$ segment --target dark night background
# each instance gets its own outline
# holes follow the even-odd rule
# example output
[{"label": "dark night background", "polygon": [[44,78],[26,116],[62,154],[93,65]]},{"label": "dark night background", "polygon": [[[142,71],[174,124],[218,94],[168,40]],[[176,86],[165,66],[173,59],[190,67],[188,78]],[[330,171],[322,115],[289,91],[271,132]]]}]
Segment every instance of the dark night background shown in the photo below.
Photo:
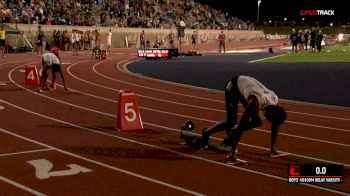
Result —
[{"label": "dark night background", "polygon": [[[323,0],[262,0],[260,7],[260,21],[265,20],[274,20],[286,18],[290,20],[300,21],[302,17],[300,15],[300,10],[304,9],[313,10],[335,10],[335,16],[309,16],[305,17],[306,20],[321,21],[325,21],[336,22],[340,21],[344,23],[350,22],[350,8],[345,4],[349,4],[345,1],[337,0],[321,1]],[[208,4],[212,6],[239,18],[245,20],[255,21],[257,17],[257,12],[258,8],[257,4],[258,0],[196,0],[200,2]]]}]

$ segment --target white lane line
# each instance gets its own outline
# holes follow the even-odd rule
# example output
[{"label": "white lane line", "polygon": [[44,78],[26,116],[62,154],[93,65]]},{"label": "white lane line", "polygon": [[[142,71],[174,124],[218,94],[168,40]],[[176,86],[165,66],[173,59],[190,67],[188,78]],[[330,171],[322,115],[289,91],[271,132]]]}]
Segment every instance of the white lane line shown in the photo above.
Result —
[{"label": "white lane line", "polygon": [[7,183],[12,185],[23,190],[28,192],[34,195],[41,196],[45,196],[45,194],[39,192],[26,186],[21,184],[9,179],[4,177],[0,175],[0,180]]},{"label": "white lane line", "polygon": [[270,57],[263,58],[255,60],[250,61],[247,63],[253,63],[263,61],[269,59],[277,58],[278,57],[284,56],[287,54],[282,54],[278,55]]},{"label": "white lane line", "polygon": [[[220,112],[226,112],[222,110],[211,109],[213,108],[196,106],[188,104],[184,104],[172,101],[169,101],[152,97],[140,95],[138,93],[137,96],[155,100],[160,101],[186,106],[209,110],[214,110]],[[335,130],[345,132],[349,132],[350,134],[350,130],[325,126],[313,125],[314,124],[303,123],[292,121],[286,120],[285,123],[296,124],[300,125],[313,127],[325,129]],[[173,115],[177,115],[185,118],[204,121],[212,123],[217,123],[217,121],[214,121],[206,119],[189,116],[162,111],[144,107],[139,107],[146,110],[159,112],[161,113]],[[103,88],[117,92],[121,89],[116,89],[101,85],[82,79],[74,75],[70,72],[70,68],[76,64],[73,64],[67,68],[67,70],[70,75],[78,80],[82,81],[89,84]],[[238,113],[238,115],[243,115],[240,113]],[[285,133],[279,133],[282,135]],[[101,64],[99,63],[98,63],[94,65]],[[115,102],[114,99],[113,102]],[[290,136],[290,134],[287,135]]]},{"label": "white lane line", "polygon": [[[346,147],[350,147],[350,144],[346,144],[342,143],[334,142],[326,140],[324,140],[313,138],[307,137],[296,135],[284,133],[279,133],[279,135],[282,135],[288,137],[292,137],[300,139],[309,140],[313,141],[318,142],[329,144],[337,145]],[[272,131],[270,131],[258,128],[254,128],[252,129],[257,131],[269,133]]]},{"label": "white lane line", "polygon": [[[161,147],[125,138],[107,133],[84,127],[57,119],[40,114],[26,109],[16,105],[0,99],[3,102],[11,106],[29,113],[51,120],[60,123],[99,134],[116,138],[125,141],[132,143],[149,147],[159,149],[179,155],[191,158],[218,165],[232,168],[247,172],[264,176],[284,181],[287,181],[287,178],[282,177],[278,176],[241,167],[227,164],[220,162],[207,159],[201,157],[183,153],[173,150],[166,148]],[[27,141],[49,148],[53,149],[64,154],[89,162],[117,171],[155,183],[171,188],[191,194],[196,195],[203,195],[203,194],[186,189],[170,184],[148,177],[119,168],[103,163],[93,160],[89,159],[85,157],[68,152],[47,144],[42,143],[31,139],[0,128],[0,131],[20,138]],[[346,195],[346,193],[328,188],[315,185],[311,184],[299,183],[302,185],[310,187],[317,189],[335,193],[343,195]]]},{"label": "white lane line", "polygon": [[312,114],[301,112],[292,111],[288,110],[288,113],[292,113],[302,115],[312,116],[315,117],[325,118],[337,120],[348,121],[350,121],[350,119],[338,117],[327,116],[323,115],[316,114]]},{"label": "white lane line", "polygon": [[[151,111],[161,113],[170,115],[174,115],[182,117],[188,119],[192,118],[190,119],[205,121],[213,123],[216,123],[217,121],[210,120],[206,119],[200,118],[184,115],[179,114],[175,114],[168,112],[154,109],[145,107],[139,107],[142,109]],[[96,86],[110,90],[114,91],[120,93],[118,92],[122,89],[116,89],[108,87],[101,85],[88,81],[82,79],[77,77],[78,76],[73,75],[69,70],[74,64],[73,64],[67,68],[68,73],[74,78],[76,78],[76,79],[92,85]],[[137,94],[136,95],[137,96],[142,97],[146,97],[145,96]],[[150,99],[154,99],[155,98],[149,97]],[[111,100],[112,102],[116,102],[117,101]],[[103,62],[98,62],[101,63]],[[75,91],[77,91],[76,89]],[[170,102],[169,100],[168,102]]]},{"label": "white lane line", "polygon": [[[13,70],[11,70],[8,77],[9,77],[12,82],[19,87],[27,91],[46,98],[63,104],[72,106],[85,110],[112,117],[115,119],[118,116],[110,114],[84,107],[73,104],[56,99],[31,91],[18,84],[12,79],[11,75]],[[312,160],[320,161],[333,164],[342,164],[345,166],[350,167],[350,165],[343,163],[335,162],[327,160],[317,158],[308,156],[290,153],[291,154],[298,157],[306,158]],[[175,131],[179,133],[180,132],[178,129],[174,129],[167,127],[157,125],[145,122],[142,122],[146,125],[154,126],[155,127],[159,127],[168,130]],[[264,149],[269,150],[269,149],[253,145],[242,143],[239,144],[260,149]],[[108,100],[108,99],[97,96],[91,96],[95,98],[100,98],[104,100]],[[89,96],[89,94],[84,94],[86,93],[76,90],[75,91]],[[269,131],[265,130],[262,131],[270,133]],[[312,140],[314,138],[308,138],[308,140]],[[117,101],[111,100],[108,101],[115,102]],[[281,136],[284,133],[280,133]],[[326,141],[324,142],[328,142],[330,141]],[[220,138],[215,138],[218,139]],[[285,152],[288,153],[290,152]]]},{"label": "white lane line", "polygon": [[[171,188],[180,191],[194,195],[202,196],[203,194],[196,192],[171,184],[158,180],[145,176],[116,167],[100,162],[69,152],[41,142],[22,136],[1,128],[0,129],[1,133],[2,132],[19,138],[42,146],[48,148],[52,149],[64,154],[95,164],[112,170],[132,176],[151,182]],[[0,101],[1,101],[13,107],[44,118],[60,123],[85,130],[88,130],[96,133],[100,133],[100,132],[73,124],[53,118],[46,116],[40,114],[35,112],[30,111],[0,99]]]},{"label": "white lane line", "polygon": [[[279,151],[280,153],[285,154],[293,155],[293,156],[310,160],[322,162],[332,164],[344,165],[345,167],[349,167],[350,169],[350,164],[343,163],[334,161],[327,160],[309,156],[298,154],[293,153],[284,151]],[[178,129],[176,129],[159,125],[148,123],[143,123],[146,125],[154,127],[163,129],[168,130],[179,133],[182,132]],[[239,142],[239,145],[245,146],[257,149],[263,150],[270,151],[270,148],[267,148],[249,144]],[[210,139],[214,139],[218,141],[222,141],[223,139],[224,138],[220,138],[211,136]],[[201,136],[201,134],[196,133],[192,133],[192,134],[197,136]]]},{"label": "white lane line", "polygon": [[[152,78],[145,76],[140,76],[131,72],[127,69],[127,63],[124,67],[124,72],[123,69],[119,67],[121,63],[116,64],[118,71],[134,77],[153,81],[154,80],[159,83],[163,83],[171,85],[180,86],[184,87],[185,88],[197,88],[196,86],[192,86],[178,83],[169,82],[164,80],[160,80],[153,78]],[[344,118],[329,116],[321,115],[317,114],[313,114],[302,112],[300,112],[289,110],[288,109],[287,113],[291,113],[316,117],[338,120],[350,121],[350,119],[348,118]],[[96,73],[108,79],[114,80],[115,81],[119,81],[104,75],[100,73]],[[211,99],[212,101],[216,101],[222,103],[224,103],[224,101],[214,100],[216,99]],[[211,91],[215,92],[215,90],[209,89],[203,88],[207,91],[213,90]],[[201,108],[205,109],[212,110],[212,108],[202,107]],[[179,93],[175,93],[178,95],[187,96],[187,95]],[[217,110],[215,111],[222,112],[227,112],[224,110]],[[349,132],[350,130],[340,129],[341,131],[345,131]],[[285,121],[291,123],[296,123],[293,121]],[[304,124],[308,126],[312,126],[314,125],[308,124]],[[157,90],[159,89],[147,88],[153,90]],[[137,84],[127,83],[131,85],[135,85]],[[195,98],[199,98],[201,97],[191,96]],[[163,90],[161,91],[168,92],[172,92]],[[239,105],[243,107],[243,106],[244,105],[240,104]],[[330,127],[323,127],[328,129]],[[218,93],[222,93],[221,90],[220,92],[216,92]],[[306,104],[306,101],[302,103]],[[237,114],[241,115],[241,112]],[[204,89],[199,89],[199,90],[203,90]],[[314,103],[310,103],[308,104],[312,104]],[[322,106],[325,107],[325,105]],[[139,86],[141,85],[136,85]],[[328,106],[331,107],[333,106]]]},{"label": "white lane line", "polygon": [[[116,65],[118,71],[125,74],[141,79],[148,80],[160,83],[165,84],[183,87],[186,88],[194,89],[208,91],[214,93],[223,94],[223,91],[221,91],[205,88],[187,85],[185,84],[178,83],[162,80],[141,75],[131,72],[127,69],[127,67],[130,62],[129,62],[122,68],[119,67],[122,65],[120,65],[122,61]],[[307,113],[289,110],[286,112],[302,115],[325,118],[339,120],[350,121],[350,119],[349,118],[345,118],[329,116],[316,114]],[[224,101],[220,100],[210,99],[208,100],[214,101],[220,103],[224,103]],[[302,102],[297,102],[298,103],[305,104],[314,105],[314,103]],[[331,108],[335,106],[325,105],[320,105],[323,107],[329,107]],[[178,93],[173,93],[175,94],[185,96],[189,96],[189,95]],[[191,96],[191,97],[199,99],[203,98],[201,97]],[[144,87],[153,90],[155,89],[148,87]],[[283,101],[291,102],[291,101],[292,100],[285,100]],[[154,90],[162,91],[164,90],[156,89]],[[129,85],[137,85],[132,83]],[[173,92],[166,91],[166,92],[171,93]],[[224,112],[226,111],[222,110],[220,111]],[[293,102],[295,102],[296,101],[292,101]],[[242,104],[239,105],[242,106]],[[119,80],[114,80],[117,81]]]},{"label": "white lane line", "polygon": [[288,156],[292,154],[286,153],[280,153],[282,154],[275,155],[271,155],[271,157],[275,158],[280,157]]},{"label": "white lane line", "polygon": [[49,151],[54,150],[52,149],[40,149],[38,150],[34,150],[26,151],[11,153],[0,154],[0,157],[11,156],[16,155],[29,154],[38,152]]},{"label": "white lane line", "polygon": [[[184,115],[153,109],[145,107],[139,107],[142,109],[154,112],[162,113],[164,114],[176,116],[186,118],[184,119],[189,119],[203,121],[213,123],[218,123],[218,121],[211,120],[207,119],[199,118],[191,116]],[[348,147],[350,147],[350,145],[336,142],[332,142],[327,140],[323,140],[319,139],[294,135],[280,132],[279,135],[288,136],[286,137],[291,137],[308,140],[325,143],[330,144],[343,146]],[[83,109],[85,109],[80,106],[73,104],[64,102],[60,100],[57,100],[53,98],[49,97],[46,98],[65,104],[66,104]],[[73,89],[71,89],[82,94],[89,96],[91,96],[98,99],[102,99],[102,97],[101,97]],[[76,78],[82,81],[90,84],[94,84],[94,83],[79,78],[73,75],[71,76]],[[253,130],[264,132],[270,134],[270,130],[258,129],[257,128]],[[96,111],[100,114],[116,117],[116,116],[102,112],[98,111]],[[118,101],[107,99],[108,98],[103,98],[103,100],[109,101],[114,103],[118,103]],[[104,86],[96,84],[95,85],[104,87]],[[86,108],[86,110],[92,111],[88,108]],[[43,97],[45,95],[39,94]],[[147,124],[147,121],[143,123]],[[344,130],[347,132],[350,132],[350,131]],[[26,88],[20,87],[24,89]],[[104,88],[108,88],[110,87],[106,87]],[[323,127],[321,128],[325,128],[327,127]],[[113,90],[117,91],[116,89]],[[341,130],[341,131],[345,131],[343,130]]]},{"label": "white lane line", "polygon": [[327,129],[335,130],[345,132],[350,132],[350,130],[338,128],[325,126],[314,125],[314,124],[303,123],[292,121],[287,120],[284,122],[288,123],[301,125],[306,126],[314,127],[318,128]]},{"label": "white lane line", "polygon": [[[290,134],[286,133],[281,133],[280,131],[279,135],[280,135],[288,137],[292,137],[300,139],[308,140],[329,144],[338,145],[346,147],[350,147],[350,145],[348,144],[341,143],[324,140],[313,138],[295,135]],[[218,123],[218,121],[211,120],[188,116],[174,113],[162,111],[144,107],[139,107],[145,110],[171,115],[179,117],[182,117],[186,119],[190,119],[195,120],[208,122],[213,123]],[[60,103],[76,107],[81,109],[86,110],[97,113],[115,118],[117,117],[116,115],[94,110],[77,105],[69,103],[49,97],[39,94],[39,95]],[[90,96],[94,98],[103,100],[111,102],[116,104],[119,102],[114,100],[113,100],[94,95],[80,91],[75,89],[70,89],[72,90],[88,96]],[[271,133],[271,131],[257,128],[254,128],[255,131],[263,132],[269,134]],[[147,125],[148,124],[150,124],[146,122],[142,122]],[[26,90],[28,90],[22,87],[20,87]],[[57,85],[60,86],[62,85]],[[326,127],[321,127],[324,128]]]},{"label": "white lane line", "polygon": [[[194,98],[198,99],[199,97],[192,96],[174,92],[157,89],[149,87],[126,82],[109,77],[98,72],[95,67],[100,64],[98,63],[93,66],[93,71],[100,76],[113,81],[130,85],[135,86],[142,88],[158,91],[165,93],[176,94],[181,96]],[[196,108],[207,110],[215,111],[220,112],[224,112],[224,110],[217,109],[199,106],[198,106],[191,104],[186,104],[173,101],[166,100],[148,96],[137,94],[137,96],[153,100],[155,100],[168,103],[179,105]],[[217,100],[213,100],[201,97],[201,99],[204,99],[208,101],[212,101],[214,102]],[[120,90],[116,89],[110,88],[109,90]],[[76,78],[80,80],[81,78],[76,77]],[[75,76],[74,76],[69,72],[74,78]],[[93,85],[95,84],[97,83],[93,83]]]},{"label": "white lane line", "polygon": [[[166,100],[153,97],[146,96],[138,94],[137,95],[137,96],[145,98],[174,104],[191,107],[220,112],[225,112],[224,110],[220,110],[211,108],[198,106],[171,101]],[[121,89],[117,89],[105,86],[88,81],[78,77],[72,74],[70,71],[71,68],[77,64],[73,64],[67,68],[67,71],[70,75],[78,80],[82,81],[86,83],[106,89],[117,92]],[[306,123],[302,123],[293,121],[286,120],[285,123],[297,124],[306,126],[315,127],[319,128],[336,130],[344,132],[350,132],[350,130],[338,128],[324,126],[320,126]],[[191,118],[195,120],[200,120],[209,122],[213,123],[214,122],[216,123],[216,121],[213,121],[206,119],[189,116],[177,114],[179,115],[186,118]],[[119,82],[119,80],[116,80],[112,78],[105,76],[95,71],[95,66],[102,63],[101,61],[93,66],[94,71],[99,75],[108,79],[111,79],[116,81]],[[155,111],[154,109],[144,107],[140,107],[140,108],[148,110]],[[170,114],[164,111],[156,110],[158,112]],[[124,83],[131,84],[131,83],[124,82]],[[242,113],[238,113],[239,116]],[[139,86],[141,85],[136,85]]]},{"label": "white lane line", "polygon": [[[146,86],[135,84],[113,78],[111,78],[102,74],[100,74],[101,76],[117,82],[129,85],[134,86],[141,88],[152,90],[165,93],[177,95],[187,97],[198,99],[199,99],[216,102],[224,103],[224,101],[212,99],[210,99],[203,97],[188,95],[180,93],[178,93],[166,90],[158,89]],[[204,90],[206,88],[194,87],[192,88],[196,88],[200,90]],[[125,62],[130,61],[130,59],[126,59],[119,62]],[[206,89],[209,90],[212,92],[220,92],[210,89]],[[96,68],[92,68],[95,70],[95,72],[99,74],[95,69]],[[97,65],[96,63],[94,67],[96,66],[101,63],[98,63]]]}]

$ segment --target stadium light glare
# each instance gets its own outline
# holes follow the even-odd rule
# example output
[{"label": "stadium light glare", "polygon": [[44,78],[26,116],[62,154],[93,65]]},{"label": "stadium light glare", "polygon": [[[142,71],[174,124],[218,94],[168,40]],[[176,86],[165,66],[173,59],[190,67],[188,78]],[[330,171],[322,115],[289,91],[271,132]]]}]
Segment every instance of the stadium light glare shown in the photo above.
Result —
[{"label": "stadium light glare", "polygon": [[344,34],[340,33],[338,36],[338,40],[339,42],[343,40],[344,36]]},{"label": "stadium light glare", "polygon": [[257,25],[259,25],[259,16],[260,8],[261,0],[258,0],[257,2],[258,6],[257,13]]}]

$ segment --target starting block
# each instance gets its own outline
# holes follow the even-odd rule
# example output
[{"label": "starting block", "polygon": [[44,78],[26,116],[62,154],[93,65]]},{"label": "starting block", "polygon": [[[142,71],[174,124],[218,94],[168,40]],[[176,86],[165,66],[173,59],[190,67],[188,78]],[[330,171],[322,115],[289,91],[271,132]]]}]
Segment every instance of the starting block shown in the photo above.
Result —
[{"label": "starting block", "polygon": [[[185,143],[184,144],[196,147],[202,149],[202,137],[200,136],[195,135],[191,133],[189,133],[195,129],[194,125],[192,121],[188,121],[184,126],[182,126],[180,134],[180,138],[184,139],[185,141]],[[227,153],[231,152],[232,148],[231,146],[226,146],[222,144],[218,144],[208,141],[208,144],[207,149],[209,150],[223,152]],[[248,165],[248,161],[236,158],[234,162],[228,163],[227,164],[237,165],[241,165],[242,164],[244,165]]]},{"label": "starting block", "polygon": [[[188,145],[197,146],[197,147],[201,147],[202,143],[202,138],[199,136],[194,135],[186,132],[181,132],[180,134],[180,138],[185,139],[185,143]],[[225,152],[230,152],[232,148],[231,146],[227,146],[219,144],[216,144],[209,141],[208,144],[208,149],[216,151]]]},{"label": "starting block", "polygon": [[27,85],[38,86],[39,84],[39,78],[37,69],[35,65],[31,64],[32,65],[26,65],[25,70],[25,85]]},{"label": "starting block", "polygon": [[134,92],[130,91],[126,91],[122,90],[119,94],[118,107],[118,113],[116,126],[116,130],[123,131],[142,130],[143,128],[143,124],[142,122],[138,104],[136,97]]}]

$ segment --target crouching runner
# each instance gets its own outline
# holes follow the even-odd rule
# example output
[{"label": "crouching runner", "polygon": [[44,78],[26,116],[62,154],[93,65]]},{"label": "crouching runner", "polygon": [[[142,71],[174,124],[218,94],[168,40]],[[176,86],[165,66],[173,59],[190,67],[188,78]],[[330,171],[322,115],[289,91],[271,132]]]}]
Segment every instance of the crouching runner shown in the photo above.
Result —
[{"label": "crouching runner", "polygon": [[63,74],[61,68],[60,64],[59,49],[55,47],[56,48],[52,48],[49,53],[46,53],[42,55],[42,64],[43,68],[42,73],[40,80],[39,87],[38,91],[41,92],[43,91],[43,88],[46,88],[46,82],[48,75],[48,70],[52,69],[51,70],[52,74],[52,78],[51,89],[55,89],[55,82],[57,75],[56,77],[57,72],[59,72],[62,80],[63,85],[65,90],[68,90],[66,86]]},{"label": "crouching runner", "polygon": [[[226,121],[223,121],[207,129],[203,130],[202,135],[203,147],[207,147],[209,136],[214,133],[221,131],[225,131],[228,137],[222,142],[228,146],[232,146],[232,149],[226,160],[227,163],[233,163],[236,159],[237,147],[243,133],[243,131],[249,130],[262,125],[264,123],[259,115],[263,115],[271,124],[271,148],[270,150],[271,156],[277,155],[277,152],[275,148],[275,144],[278,134],[278,128],[285,120],[287,115],[284,109],[278,105],[278,98],[276,94],[254,78],[247,76],[236,76],[227,82],[225,88],[225,96],[226,114],[227,116]],[[245,109],[239,122],[237,127],[235,127],[237,122],[238,106],[239,102],[241,102]]]}]

